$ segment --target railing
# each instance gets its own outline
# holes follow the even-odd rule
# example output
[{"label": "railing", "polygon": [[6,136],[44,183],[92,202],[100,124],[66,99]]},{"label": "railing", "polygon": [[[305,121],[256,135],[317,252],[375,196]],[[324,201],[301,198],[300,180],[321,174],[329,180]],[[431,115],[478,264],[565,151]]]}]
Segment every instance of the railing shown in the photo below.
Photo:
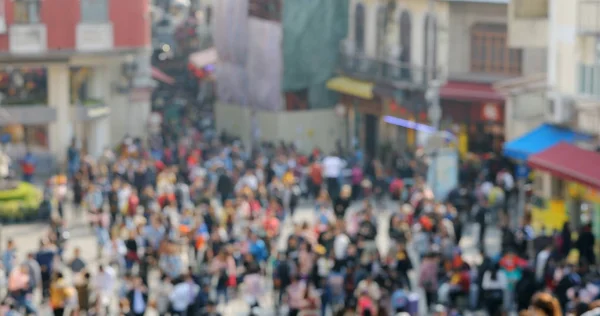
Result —
[{"label": "railing", "polygon": [[579,93],[586,96],[592,96],[590,97],[600,98],[600,64],[579,64]]},{"label": "railing", "polygon": [[579,34],[584,35],[591,35],[596,36],[600,35],[600,0],[580,0],[578,10],[578,30]]},{"label": "railing", "polygon": [[339,71],[344,74],[364,80],[403,85],[411,84],[421,86],[425,86],[430,79],[435,79],[439,73],[439,70],[431,68],[427,69],[424,67],[416,66],[412,64],[396,62],[387,60],[376,59],[358,54],[354,54],[340,53],[339,66]]}]

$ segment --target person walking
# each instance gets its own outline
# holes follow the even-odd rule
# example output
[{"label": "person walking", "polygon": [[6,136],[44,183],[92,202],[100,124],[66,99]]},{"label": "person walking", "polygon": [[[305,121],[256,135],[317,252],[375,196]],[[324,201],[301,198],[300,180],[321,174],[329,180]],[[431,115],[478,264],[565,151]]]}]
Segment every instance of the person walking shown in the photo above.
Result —
[{"label": "person walking", "polygon": [[346,164],[337,154],[333,153],[325,158],[322,163],[324,176],[326,180],[327,190],[331,199],[335,200],[338,197],[340,188],[339,181],[341,175],[344,168]]}]

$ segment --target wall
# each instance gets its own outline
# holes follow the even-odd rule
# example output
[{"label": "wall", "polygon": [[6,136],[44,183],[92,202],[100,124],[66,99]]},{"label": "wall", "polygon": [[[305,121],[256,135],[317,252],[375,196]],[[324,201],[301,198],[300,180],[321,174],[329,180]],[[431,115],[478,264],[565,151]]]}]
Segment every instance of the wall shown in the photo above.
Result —
[{"label": "wall", "polygon": [[545,122],[547,103],[544,90],[543,91],[535,92],[523,94],[516,96],[511,96],[506,98],[505,107],[505,140],[508,142],[521,136],[536,128],[540,125]]},{"label": "wall", "polygon": [[109,5],[109,17],[113,24],[114,36],[114,43],[115,47],[146,47],[150,45],[151,41],[150,9],[148,0],[110,0]]},{"label": "wall", "polygon": [[[450,4],[450,23],[451,27],[449,31],[450,42],[449,51],[449,58],[452,62],[448,64],[448,70],[450,74],[464,74],[470,72],[471,47],[470,36],[471,28],[477,23],[488,23],[507,24],[507,4],[456,2]],[[536,74],[542,72],[546,69],[546,52],[545,48],[527,47],[523,52],[523,56],[522,75]]]},{"label": "wall", "polygon": [[[287,112],[270,112],[260,111],[256,113],[259,129],[259,139],[266,141],[278,141],[295,142],[301,151],[306,152],[317,146],[327,152],[335,148],[335,142],[339,139],[345,144],[345,120],[337,116],[333,109]],[[219,132],[225,129],[228,133],[241,138],[244,143],[248,144],[251,138],[252,122],[251,112],[248,108],[224,103],[216,103],[215,108],[216,127]]]},{"label": "wall", "polygon": [[449,32],[450,41],[449,58],[452,62],[448,66],[449,74],[462,74],[470,72],[471,47],[470,40],[470,36],[471,28],[477,23],[490,23],[507,24],[507,10],[506,5],[502,4],[469,3],[465,2],[457,2],[450,5],[450,23],[451,27]]},{"label": "wall", "polygon": [[[109,0],[109,17],[113,24],[115,47],[147,47],[151,42],[149,4],[147,0]],[[47,41],[49,50],[75,50],[76,28],[81,19],[80,0],[49,0],[42,1],[41,14],[41,21],[47,25]],[[4,3],[4,11],[7,25],[11,25],[14,20],[14,0],[2,0],[0,4]],[[0,34],[0,51],[9,51],[8,31],[4,34]]]},{"label": "wall", "polygon": [[[531,18],[527,19],[521,18],[516,18],[514,14],[514,5],[513,1],[509,1],[508,8],[508,21],[509,43],[511,47],[518,48],[546,48],[548,41],[548,18]],[[566,0],[575,3],[575,0]]]},{"label": "wall", "polygon": [[557,68],[556,77],[556,90],[561,93],[571,94],[575,94],[578,80],[577,73],[577,64],[581,56],[577,53],[581,50],[581,43],[577,39],[576,31],[577,31],[577,1],[569,0],[552,0],[556,2],[555,7],[560,9],[560,14],[555,15],[556,20],[553,22],[555,33],[556,48],[557,50],[556,55],[557,59],[555,64]]}]

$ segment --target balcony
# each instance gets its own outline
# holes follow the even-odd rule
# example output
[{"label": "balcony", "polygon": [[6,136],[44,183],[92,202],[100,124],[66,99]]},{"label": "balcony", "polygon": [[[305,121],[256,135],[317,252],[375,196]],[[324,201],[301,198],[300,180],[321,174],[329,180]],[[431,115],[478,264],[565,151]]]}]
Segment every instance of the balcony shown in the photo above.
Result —
[{"label": "balcony", "polygon": [[55,121],[57,116],[56,109],[42,104],[22,104],[20,105],[1,105],[0,110],[8,120],[5,124],[39,125],[44,125],[49,124]]},{"label": "balcony", "polygon": [[585,36],[600,36],[600,0],[580,0],[578,7],[578,31],[580,35]]},{"label": "balcony", "polygon": [[579,64],[579,81],[578,90],[579,94],[590,97],[596,98],[600,98],[600,64]]},{"label": "balcony", "polygon": [[76,30],[76,50],[83,52],[88,52],[109,51],[113,49],[114,45],[114,38],[113,27],[111,23],[78,23]]},{"label": "balcony", "polygon": [[74,120],[81,121],[90,121],[102,117],[106,116],[110,114],[110,108],[102,100],[94,99],[87,99],[76,104],[72,105],[71,111],[72,115],[71,116]]},{"label": "balcony", "polygon": [[[434,71],[432,68],[429,77],[424,67],[421,67],[410,64],[403,64],[398,62],[388,61],[368,57],[363,55],[355,54],[348,54],[342,52],[339,59],[338,72],[344,75],[361,80],[390,84],[399,88],[425,88],[427,85],[427,77],[434,78]],[[435,73],[440,72],[436,70]]]},{"label": "balcony", "polygon": [[45,24],[14,24],[10,26],[9,35],[9,49],[12,54],[39,54],[47,51],[47,30]]}]

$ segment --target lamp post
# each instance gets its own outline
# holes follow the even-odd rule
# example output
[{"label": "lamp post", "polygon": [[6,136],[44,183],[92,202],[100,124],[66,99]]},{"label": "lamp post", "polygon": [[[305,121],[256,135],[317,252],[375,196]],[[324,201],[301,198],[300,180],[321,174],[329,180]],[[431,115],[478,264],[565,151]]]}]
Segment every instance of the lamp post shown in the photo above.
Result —
[{"label": "lamp post", "polygon": [[[137,64],[133,55],[128,55],[125,62],[121,66],[121,74],[125,83],[124,89],[127,93],[128,104],[127,108],[128,112],[128,117],[133,117],[132,108],[132,102],[131,91],[133,87],[134,83],[134,79],[137,71]],[[127,124],[127,131],[130,136],[131,134],[132,124]]]},{"label": "lamp post", "polygon": [[428,88],[425,94],[425,97],[428,103],[428,116],[431,123],[434,128],[439,129],[440,121],[441,121],[442,111],[440,106],[439,93],[440,83],[436,80],[431,80],[429,84]]}]

